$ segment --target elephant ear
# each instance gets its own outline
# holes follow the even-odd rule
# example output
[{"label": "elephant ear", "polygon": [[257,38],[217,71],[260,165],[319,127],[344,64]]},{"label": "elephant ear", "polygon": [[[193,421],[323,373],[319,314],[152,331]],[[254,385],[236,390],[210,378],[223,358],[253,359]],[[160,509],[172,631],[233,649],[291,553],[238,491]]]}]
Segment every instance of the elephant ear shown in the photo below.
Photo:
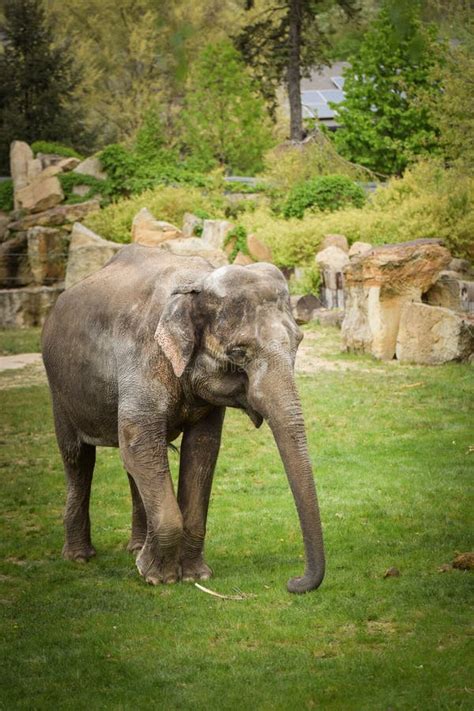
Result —
[{"label": "elephant ear", "polygon": [[155,339],[170,362],[177,378],[181,377],[192,356],[195,344],[195,330],[193,322],[193,295],[200,290],[196,285],[185,285],[174,290],[164,309],[155,332]]}]

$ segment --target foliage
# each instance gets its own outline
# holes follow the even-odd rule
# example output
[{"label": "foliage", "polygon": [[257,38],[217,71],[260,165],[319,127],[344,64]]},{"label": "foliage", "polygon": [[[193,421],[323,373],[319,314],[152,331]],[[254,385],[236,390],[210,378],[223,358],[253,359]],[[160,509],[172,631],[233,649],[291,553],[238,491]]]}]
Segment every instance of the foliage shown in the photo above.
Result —
[{"label": "foliage", "polygon": [[353,17],[357,10],[357,3],[352,0],[282,0],[277,3],[258,0],[247,0],[248,19],[243,28],[235,36],[235,44],[253,71],[263,95],[267,101],[271,115],[275,118],[278,91],[282,85],[286,83],[290,112],[290,136],[292,140],[299,141],[303,138],[300,81],[302,77],[307,75],[314,66],[321,64],[327,59],[330,44],[329,38],[334,26],[340,24],[343,16]]},{"label": "foliage", "polygon": [[182,118],[185,141],[189,150],[207,169],[217,164],[236,174],[253,174],[263,168],[262,156],[272,143],[271,131],[265,112],[264,104],[238,53],[228,40],[207,45],[201,53],[189,81]]},{"label": "foliage", "polygon": [[5,212],[9,212],[13,210],[14,204],[14,198],[13,183],[12,179],[7,179],[0,182],[0,210]]},{"label": "foliage", "polygon": [[248,255],[249,251],[247,241],[247,230],[241,225],[236,225],[226,236],[224,242],[224,247],[232,247],[229,256],[229,263],[233,263],[239,252]]},{"label": "foliage", "polygon": [[241,216],[241,223],[272,249],[275,261],[280,266],[292,266],[309,263],[326,234],[344,234],[350,242],[365,241],[374,244],[402,242],[422,238],[442,238],[454,256],[474,258],[474,178],[467,176],[457,169],[445,170],[439,163],[426,161],[418,164],[407,170],[402,178],[392,178],[386,186],[380,186],[362,208],[347,208],[331,213],[308,214],[301,220],[293,218],[287,220],[271,214],[263,207]]},{"label": "foliage", "polygon": [[[78,203],[86,201],[98,196],[107,199],[111,192],[111,184],[109,180],[100,180],[92,176],[88,175],[71,172],[62,173],[57,176],[61,184],[67,204]],[[85,185],[89,187],[89,191],[82,196],[73,194],[73,188],[79,185]]]},{"label": "foliage", "polygon": [[0,28],[2,37],[3,51],[0,55],[0,74],[2,78],[0,89],[0,169],[7,172],[9,168],[9,144],[14,138],[30,142],[41,139],[50,140],[77,141],[81,136],[80,108],[72,102],[73,92],[78,79],[73,68],[71,57],[66,46],[55,46],[52,28],[47,24],[41,0],[6,0],[4,4],[4,18]]},{"label": "foliage", "polygon": [[295,144],[290,142],[282,144],[267,152],[265,156],[265,166],[264,177],[266,181],[280,197],[284,196],[297,184],[320,175],[325,175],[337,173],[353,179],[364,180],[373,180],[375,175],[370,171],[354,165],[338,154],[331,140],[326,137],[322,131],[318,132],[303,142]]},{"label": "foliage", "polygon": [[74,157],[82,160],[83,156],[77,152],[74,148],[64,145],[58,142],[52,141],[36,140],[31,144],[31,148],[34,154],[40,153],[47,154],[54,154],[66,157]]},{"label": "foliage", "polygon": [[[419,95],[434,95],[440,91],[439,82],[433,79],[433,70],[442,60],[442,46],[437,42],[435,29],[431,26],[426,28],[421,23],[418,4],[404,1],[402,5],[386,2],[365,38],[357,55],[351,58],[351,67],[345,71],[345,101],[335,106],[342,126],[335,134],[335,144],[342,155],[351,160],[386,175],[402,173],[406,166],[417,156],[437,152],[437,135],[433,119],[426,103],[418,100]],[[401,23],[396,21],[402,11],[403,17]]]},{"label": "foliage", "polygon": [[[190,709],[338,709],[470,709],[469,631],[472,618],[472,573],[453,569],[440,574],[439,568],[467,549],[473,523],[465,494],[472,481],[472,367],[459,364],[428,368],[376,363],[369,358],[341,356],[337,329],[306,328],[302,345],[316,360],[318,372],[298,377],[311,457],[315,465],[328,561],[328,577],[318,592],[292,597],[285,590],[285,579],[302,571],[302,545],[297,516],[278,452],[268,427],[254,428],[242,412],[228,409],[209,513],[206,555],[216,575],[205,587],[230,595],[235,587],[255,596],[238,602],[216,599],[185,583],[155,588],[144,583],[125,547],[130,529],[130,499],[126,475],[116,450],[99,448],[92,492],[92,536],[99,555],[86,566],[61,560],[64,479],[62,463],[55,441],[49,394],[45,385],[2,390],[2,481],[0,546],[2,707],[6,709]],[[401,577],[383,579],[384,571],[395,565]],[[170,453],[172,471],[176,478],[177,456]],[[321,360],[340,368],[323,372]],[[4,374],[2,386],[13,376]]]},{"label": "foliage", "polygon": [[121,200],[89,215],[84,221],[85,225],[103,237],[110,240],[125,243],[129,242],[131,237],[131,228],[133,219],[140,209],[147,207],[151,213],[161,220],[165,220],[177,225],[181,225],[185,211],[195,213],[202,209],[207,214],[211,214],[217,218],[223,216],[224,207],[222,198],[212,194],[205,194],[197,188],[188,187],[159,186],[154,189],[143,192],[137,196]]},{"label": "foliage", "polygon": [[297,278],[293,275],[290,279],[289,284],[290,293],[297,295],[318,295],[321,284],[321,276],[319,266],[316,262],[309,266],[301,268],[302,270],[302,276]]},{"label": "foliage", "polygon": [[345,175],[327,175],[317,177],[295,185],[288,196],[281,213],[287,218],[293,217],[302,218],[307,209],[326,211],[335,211],[347,206],[362,207],[365,201],[365,194],[362,188]]}]

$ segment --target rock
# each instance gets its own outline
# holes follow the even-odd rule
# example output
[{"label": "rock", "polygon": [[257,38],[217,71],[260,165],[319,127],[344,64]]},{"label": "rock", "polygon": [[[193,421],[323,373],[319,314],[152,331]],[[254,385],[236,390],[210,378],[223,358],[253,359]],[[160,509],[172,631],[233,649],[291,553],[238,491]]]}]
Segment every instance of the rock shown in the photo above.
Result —
[{"label": "rock", "polygon": [[99,158],[96,156],[91,156],[78,164],[73,170],[73,172],[81,174],[89,175],[99,180],[105,180],[107,177],[107,175],[103,168]]},{"label": "rock", "polygon": [[41,162],[38,158],[28,161],[27,168],[27,176],[28,184],[43,171],[43,167]]},{"label": "rock", "polygon": [[256,261],[272,262],[273,258],[272,252],[269,247],[262,242],[255,235],[251,234],[247,236],[247,246],[251,257]]},{"label": "rock", "polygon": [[383,576],[384,578],[391,577],[398,577],[400,576],[400,572],[398,568],[394,567],[389,567],[385,572]]},{"label": "rock", "polygon": [[17,288],[31,283],[32,279],[31,271],[29,266],[27,250],[28,245],[27,241],[27,237],[25,233],[19,233],[14,237],[0,244],[0,287],[13,288]]},{"label": "rock", "polygon": [[467,276],[472,274],[472,268],[470,263],[468,260],[457,258],[453,258],[447,267],[447,270],[461,274]]},{"label": "rock", "polygon": [[65,289],[69,288],[97,271],[118,251],[123,247],[123,245],[105,240],[78,222],[74,224],[71,234],[65,281]]},{"label": "rock", "polygon": [[454,361],[468,361],[474,350],[474,318],[462,315],[445,308],[419,303],[405,303],[402,308],[396,347],[397,358],[402,362],[433,365]]},{"label": "rock", "polygon": [[13,181],[15,198],[14,197],[15,210],[18,206],[16,198],[16,193],[28,185],[28,163],[34,159],[33,153],[30,147],[27,143],[20,141],[13,141],[10,148],[10,168],[11,176]]},{"label": "rock", "polygon": [[57,177],[53,176],[43,178],[41,174],[35,178],[26,186],[15,192],[15,197],[18,207],[32,213],[41,212],[53,207],[59,203],[64,199],[64,195],[61,186]]},{"label": "rock", "polygon": [[41,171],[35,177],[41,178],[45,178],[55,176],[61,173],[62,172],[58,164],[55,165],[51,165]]},{"label": "rock", "polygon": [[10,222],[10,219],[8,215],[0,215],[0,242],[1,242],[6,238],[7,234],[8,227]]},{"label": "rock", "polygon": [[80,165],[81,162],[80,159],[73,157],[67,157],[62,159],[55,165],[59,168],[61,172],[69,172],[73,170]]},{"label": "rock", "polygon": [[226,254],[221,250],[215,249],[202,241],[202,239],[195,237],[176,239],[164,242],[159,245],[159,249],[165,250],[179,256],[198,256],[202,257],[212,264],[212,266],[217,267],[223,266],[228,264],[228,260]]},{"label": "rock", "polygon": [[343,270],[349,262],[348,254],[336,246],[330,246],[316,254],[315,260],[321,270],[322,280],[321,296],[323,305],[328,308],[338,308],[344,306],[344,293],[343,288],[344,284],[343,275]]},{"label": "rock", "polygon": [[353,259],[344,271],[346,306],[345,316],[342,326],[343,347],[347,351],[372,353],[376,358],[391,360],[395,354],[401,311],[404,304],[421,300],[421,296],[437,280],[440,271],[450,262],[450,253],[436,240],[420,240],[413,242],[377,247],[356,259]]},{"label": "rock", "polygon": [[33,282],[37,285],[50,285],[56,282],[63,282],[65,277],[69,237],[64,232],[56,228],[37,226],[29,229],[27,234],[28,246],[28,260],[33,278]]},{"label": "rock", "polygon": [[436,281],[425,294],[423,301],[428,304],[456,310],[461,310],[461,295],[463,282],[458,279],[454,272],[446,271],[440,273],[439,277]]},{"label": "rock", "polygon": [[469,552],[461,554],[457,555],[455,559],[453,560],[452,565],[455,568],[463,570],[474,570],[474,552]]},{"label": "rock", "polygon": [[163,242],[182,237],[181,231],[169,222],[156,220],[147,208],[142,208],[133,219],[132,228],[132,241],[143,245],[152,247],[157,246]]},{"label": "rock", "polygon": [[64,289],[63,285],[32,287],[0,290],[0,328],[42,326],[47,316],[57,299]]},{"label": "rock", "polygon": [[348,254],[350,259],[359,257],[372,250],[372,245],[368,243],[361,241],[357,241],[352,244],[349,250]]},{"label": "rock", "polygon": [[293,315],[297,324],[304,324],[314,319],[314,312],[321,307],[321,302],[314,294],[307,294],[303,296],[290,296],[290,302]]},{"label": "rock", "polygon": [[313,321],[315,321],[322,325],[336,327],[340,329],[344,318],[344,309],[334,308],[329,309],[321,308],[317,308],[313,313]]},{"label": "rock", "polygon": [[239,251],[236,256],[233,262],[233,264],[242,266],[246,266],[254,263],[254,262],[250,256],[241,251]]},{"label": "rock", "polygon": [[318,250],[320,252],[330,247],[337,247],[346,253],[350,252],[349,251],[349,246],[347,238],[343,235],[337,234],[326,234]]},{"label": "rock", "polygon": [[183,237],[191,237],[196,235],[196,230],[200,228],[202,232],[203,224],[204,220],[191,213],[186,212],[183,217],[183,226],[182,233]]},{"label": "rock", "polygon": [[233,223],[223,220],[204,220],[202,238],[203,242],[216,249],[224,250],[225,245],[225,239],[227,235],[234,227]]},{"label": "rock", "polygon": [[87,215],[100,209],[100,203],[96,200],[91,200],[83,203],[72,205],[60,205],[43,212],[25,216],[9,224],[8,228],[10,232],[25,231],[31,227],[39,225],[44,226],[55,226],[71,224],[77,221],[84,219]]},{"label": "rock", "polygon": [[83,184],[79,184],[81,185],[74,185],[72,189],[72,193],[77,196],[84,197],[90,191],[91,187],[91,186]]}]

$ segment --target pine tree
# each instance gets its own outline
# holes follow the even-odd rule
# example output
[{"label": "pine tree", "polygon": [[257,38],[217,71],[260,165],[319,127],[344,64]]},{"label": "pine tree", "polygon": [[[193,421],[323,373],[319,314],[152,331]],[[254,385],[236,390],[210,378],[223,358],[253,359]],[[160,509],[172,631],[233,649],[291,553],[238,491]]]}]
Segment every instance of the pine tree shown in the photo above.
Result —
[{"label": "pine tree", "polygon": [[204,168],[216,163],[234,172],[254,173],[263,168],[262,159],[263,152],[272,145],[271,131],[263,100],[238,53],[228,40],[206,46],[198,60],[191,76],[185,100],[185,109],[182,116],[187,144],[193,155],[201,161]]},{"label": "pine tree", "polygon": [[390,3],[386,2],[362,43],[357,56],[351,58],[351,66],[345,73],[345,101],[336,107],[342,126],[335,134],[336,147],[345,158],[386,175],[402,173],[408,163],[418,156],[438,151],[438,137],[426,96],[440,92],[440,84],[434,78],[434,67],[443,60],[442,44],[437,42],[434,28],[422,26],[418,3]]},{"label": "pine tree", "polygon": [[54,47],[52,30],[46,22],[41,0],[6,0],[4,7],[4,20],[0,28],[4,50],[0,57],[0,74],[2,78],[0,89],[0,167],[3,172],[8,170],[9,145],[11,140],[18,139],[30,142],[41,139],[78,143],[81,128],[78,108],[71,105],[76,80],[71,59],[64,47]]}]

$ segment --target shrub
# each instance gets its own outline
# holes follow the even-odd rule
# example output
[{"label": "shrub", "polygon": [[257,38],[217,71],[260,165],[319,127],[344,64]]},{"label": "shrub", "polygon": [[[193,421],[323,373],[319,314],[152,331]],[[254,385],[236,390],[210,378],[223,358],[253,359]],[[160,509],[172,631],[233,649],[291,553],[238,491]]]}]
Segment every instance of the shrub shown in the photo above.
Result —
[{"label": "shrub", "polygon": [[39,140],[31,143],[31,148],[34,154],[40,153],[60,155],[66,157],[74,157],[82,160],[82,156],[74,149],[56,142],[50,141]]},{"label": "shrub", "polygon": [[[104,198],[110,194],[111,190],[110,180],[100,180],[89,175],[70,172],[66,172],[58,175],[65,197],[65,203],[70,204],[83,202],[98,196]],[[87,185],[90,189],[84,196],[74,195],[73,188],[78,185]]]},{"label": "shrub", "polygon": [[0,210],[7,212],[12,211],[14,206],[13,195],[13,179],[7,179],[0,182]]},{"label": "shrub", "polygon": [[281,211],[286,218],[295,217],[302,219],[306,210],[316,208],[322,211],[334,211],[350,205],[361,208],[365,201],[365,194],[362,188],[345,175],[328,175],[311,179],[297,185],[292,189]]},{"label": "shrub", "polygon": [[247,241],[247,230],[241,225],[236,225],[226,236],[224,242],[224,246],[232,245],[232,249],[229,255],[229,261],[233,263],[238,253],[241,252],[248,255],[249,251]]},{"label": "shrub", "polygon": [[290,279],[289,286],[290,293],[300,295],[313,294],[318,295],[321,283],[321,277],[318,263],[313,263],[315,264],[303,268],[303,276],[297,279],[294,276]]},{"label": "shrub", "polygon": [[123,243],[130,242],[132,221],[139,210],[146,206],[159,220],[165,220],[180,226],[185,212],[199,213],[200,209],[206,214],[218,218],[223,216],[223,200],[217,196],[206,195],[196,188],[185,187],[160,186],[154,189],[146,191],[137,196],[122,200],[109,205],[103,209],[88,216],[85,221],[85,225],[107,239]]}]

